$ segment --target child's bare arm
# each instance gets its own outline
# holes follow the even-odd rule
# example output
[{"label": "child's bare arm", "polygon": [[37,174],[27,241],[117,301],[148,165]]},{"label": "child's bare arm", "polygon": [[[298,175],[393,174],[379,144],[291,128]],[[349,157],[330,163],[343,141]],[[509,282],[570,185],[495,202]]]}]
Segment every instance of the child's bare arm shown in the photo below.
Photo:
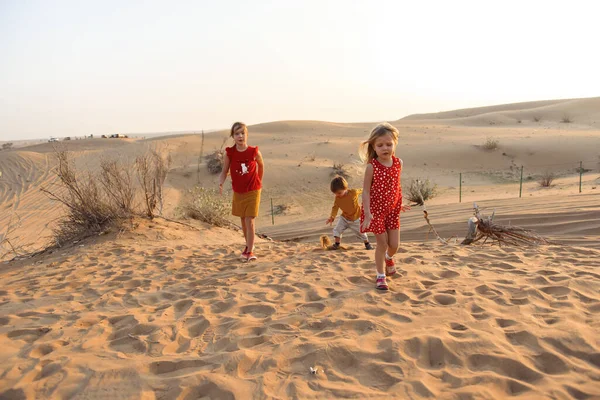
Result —
[{"label": "child's bare arm", "polygon": [[224,157],[224,159],[223,168],[219,177],[219,186],[220,192],[222,195],[223,189],[223,185],[227,177],[229,171],[230,161],[230,160],[227,154],[225,152]]},{"label": "child's bare arm", "polygon": [[260,151],[257,152],[256,160],[258,168],[258,174],[261,181],[262,183],[264,172],[264,164],[262,155]]},{"label": "child's bare arm", "polygon": [[371,164],[367,164],[365,172],[363,187],[362,198],[364,213],[365,216],[362,228],[365,230],[369,227],[372,217],[370,209],[370,192],[373,176],[373,167]]}]

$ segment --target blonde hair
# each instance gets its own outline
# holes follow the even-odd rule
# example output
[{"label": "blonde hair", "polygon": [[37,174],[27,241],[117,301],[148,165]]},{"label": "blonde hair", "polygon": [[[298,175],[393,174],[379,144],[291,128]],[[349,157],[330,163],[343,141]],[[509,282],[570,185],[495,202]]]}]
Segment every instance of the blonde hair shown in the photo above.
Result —
[{"label": "blonde hair", "polygon": [[396,146],[398,143],[399,132],[397,128],[386,122],[378,125],[372,130],[367,140],[361,143],[359,150],[359,153],[361,160],[367,163],[377,158],[377,155],[374,148],[374,144],[377,138],[390,134]]},{"label": "blonde hair", "polygon": [[235,122],[232,126],[230,132],[230,137],[233,137],[235,132],[238,128],[243,127],[246,133],[247,133],[247,125],[241,122]]}]

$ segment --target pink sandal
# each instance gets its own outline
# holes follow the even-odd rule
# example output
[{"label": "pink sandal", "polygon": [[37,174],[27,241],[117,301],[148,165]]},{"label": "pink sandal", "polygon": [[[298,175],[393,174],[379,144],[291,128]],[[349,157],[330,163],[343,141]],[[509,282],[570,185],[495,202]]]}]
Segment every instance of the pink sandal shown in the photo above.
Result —
[{"label": "pink sandal", "polygon": [[389,290],[389,288],[387,284],[386,279],[385,277],[381,278],[378,278],[376,282],[376,289],[379,290],[385,291]]}]

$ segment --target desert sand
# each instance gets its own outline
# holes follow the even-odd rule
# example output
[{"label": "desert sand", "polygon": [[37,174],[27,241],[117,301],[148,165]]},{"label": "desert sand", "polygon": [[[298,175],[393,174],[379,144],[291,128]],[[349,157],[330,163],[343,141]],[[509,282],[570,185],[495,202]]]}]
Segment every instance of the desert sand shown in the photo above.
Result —
[{"label": "desert sand", "polygon": [[[350,237],[344,238],[347,251],[321,251],[317,238],[331,229],[324,225],[333,201],[328,186],[334,163],[343,163],[352,187],[361,187],[363,166],[356,157],[358,145],[375,123],[346,124],[311,121],[285,121],[250,126],[250,144],[260,146],[267,169],[258,231],[271,237],[257,242],[258,262],[247,264],[238,259],[244,240],[237,230],[211,227],[197,221],[137,220],[134,229],[86,239],[34,257],[17,257],[4,246],[0,270],[0,399],[195,399],[330,398],[495,399],[516,397],[526,399],[600,399],[600,175],[600,98],[524,103],[410,116],[393,122],[402,133],[397,153],[404,161],[403,183],[426,178],[439,185],[439,195],[426,204],[431,220],[444,238],[463,238],[474,201],[500,223],[532,228],[552,241],[551,245],[534,247],[462,246],[441,244],[427,229],[420,206],[402,215],[401,244],[397,260],[402,276],[391,279],[389,293],[374,290],[372,254]],[[0,234],[12,222],[11,242],[26,253],[47,244],[62,209],[38,190],[56,182],[51,144],[43,143],[0,152]],[[179,135],[147,139],[91,139],[64,143],[82,168],[95,169],[103,156],[130,160],[151,146],[169,150],[174,160],[167,179],[166,217],[180,220],[179,206],[195,184],[216,188],[216,177],[197,165],[201,135]],[[206,134],[204,154],[220,147],[226,131]],[[536,178],[549,171],[558,175],[553,187],[540,189]],[[481,146],[489,137],[498,140],[498,149],[486,152]],[[522,164],[526,175],[520,199],[517,172]],[[270,201],[283,209],[271,224]],[[463,172],[462,203],[458,202],[458,173]],[[585,169],[579,194],[579,160]]]}]

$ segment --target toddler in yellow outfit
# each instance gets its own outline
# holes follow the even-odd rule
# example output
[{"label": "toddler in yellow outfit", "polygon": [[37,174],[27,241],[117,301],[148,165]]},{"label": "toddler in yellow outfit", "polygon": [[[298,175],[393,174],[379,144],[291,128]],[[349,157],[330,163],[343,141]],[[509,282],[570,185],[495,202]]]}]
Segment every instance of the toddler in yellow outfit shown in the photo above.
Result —
[{"label": "toddler in yellow outfit", "polygon": [[335,198],[330,217],[325,223],[331,225],[335,219],[340,209],[343,213],[339,218],[337,223],[333,231],[335,242],[332,248],[337,249],[340,247],[341,239],[343,233],[346,229],[350,229],[358,238],[362,240],[367,250],[372,250],[367,234],[360,232],[360,222],[361,208],[358,200],[362,193],[362,189],[349,189],[347,181],[342,177],[338,176],[331,181],[330,189],[335,194]]}]

